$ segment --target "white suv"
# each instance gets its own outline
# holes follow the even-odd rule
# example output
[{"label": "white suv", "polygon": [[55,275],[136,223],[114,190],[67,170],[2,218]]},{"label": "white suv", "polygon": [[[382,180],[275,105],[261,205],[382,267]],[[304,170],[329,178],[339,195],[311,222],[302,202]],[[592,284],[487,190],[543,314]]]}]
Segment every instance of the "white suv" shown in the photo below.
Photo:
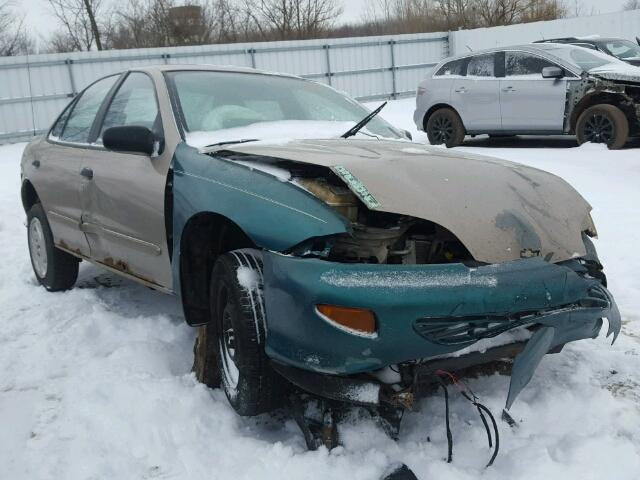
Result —
[{"label": "white suv", "polygon": [[622,148],[630,136],[640,132],[640,69],[602,53],[571,45],[544,43],[509,47],[475,52],[443,61],[434,68],[433,73],[418,86],[417,103],[414,119],[418,129],[426,132],[431,143],[453,147],[462,143],[465,135],[486,134],[501,136],[523,134],[575,134],[579,142],[605,143],[611,148]]}]

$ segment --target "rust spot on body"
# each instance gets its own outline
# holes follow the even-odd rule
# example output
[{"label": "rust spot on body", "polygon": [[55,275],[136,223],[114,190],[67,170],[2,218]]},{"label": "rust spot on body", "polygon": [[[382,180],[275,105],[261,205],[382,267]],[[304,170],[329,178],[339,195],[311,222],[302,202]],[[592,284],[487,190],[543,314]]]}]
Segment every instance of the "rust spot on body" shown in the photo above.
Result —
[{"label": "rust spot on body", "polygon": [[107,257],[101,262],[110,267],[144,281],[150,284],[157,285],[152,279],[143,276],[131,270],[128,263],[122,260],[115,260],[111,257]]}]

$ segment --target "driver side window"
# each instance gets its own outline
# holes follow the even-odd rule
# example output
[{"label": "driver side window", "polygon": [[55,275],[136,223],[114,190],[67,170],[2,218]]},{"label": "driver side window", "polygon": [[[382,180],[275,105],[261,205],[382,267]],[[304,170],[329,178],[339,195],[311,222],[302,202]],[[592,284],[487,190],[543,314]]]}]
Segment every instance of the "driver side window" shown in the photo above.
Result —
[{"label": "driver side window", "polygon": [[507,51],[505,54],[506,77],[524,77],[541,78],[543,68],[548,67],[553,67],[558,66],[538,56],[522,52]]},{"label": "driver side window", "polygon": [[153,82],[150,77],[143,73],[137,72],[132,72],[126,78],[111,101],[104,119],[99,138],[101,139],[106,129],[117,126],[145,126],[159,136],[162,136],[161,123]]}]

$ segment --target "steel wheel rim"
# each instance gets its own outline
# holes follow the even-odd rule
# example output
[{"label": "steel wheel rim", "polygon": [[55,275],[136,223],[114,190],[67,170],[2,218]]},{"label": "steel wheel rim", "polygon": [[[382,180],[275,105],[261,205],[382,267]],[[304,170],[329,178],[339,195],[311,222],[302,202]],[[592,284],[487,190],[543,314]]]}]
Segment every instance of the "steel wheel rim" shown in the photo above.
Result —
[{"label": "steel wheel rim", "polygon": [[235,359],[237,350],[237,345],[235,332],[233,327],[232,316],[233,309],[228,300],[228,292],[225,290],[220,292],[221,302],[219,311],[222,316],[221,329],[219,337],[219,345],[221,354],[223,375],[225,384],[233,390],[237,389],[240,373]]},{"label": "steel wheel rim", "polygon": [[47,273],[48,262],[46,246],[43,227],[40,221],[37,217],[31,219],[29,226],[29,247],[32,263],[35,271],[39,278],[45,278]]},{"label": "steel wheel rim", "polygon": [[594,143],[610,143],[614,140],[615,134],[615,127],[613,122],[606,114],[596,113],[587,118],[584,128],[584,134],[587,141]]},{"label": "steel wheel rim", "polygon": [[440,116],[435,118],[432,124],[431,129],[432,136],[437,144],[445,144],[449,142],[453,136],[454,132],[454,128],[453,123],[448,117]]}]

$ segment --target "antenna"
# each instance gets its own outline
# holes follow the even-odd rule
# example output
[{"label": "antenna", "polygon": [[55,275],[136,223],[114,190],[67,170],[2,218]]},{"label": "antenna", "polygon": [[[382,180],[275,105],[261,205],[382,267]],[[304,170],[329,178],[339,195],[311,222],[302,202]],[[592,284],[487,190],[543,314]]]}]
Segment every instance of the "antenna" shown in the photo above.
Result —
[{"label": "antenna", "polygon": [[546,40],[545,36],[543,36],[545,35],[541,33],[543,32],[540,33],[542,40]]},{"label": "antenna", "polygon": [[473,52],[473,50],[469,45],[465,45],[467,49],[471,52]]},{"label": "antenna", "polygon": [[32,86],[30,66],[29,50],[27,46],[26,55],[27,70],[28,78],[28,83],[30,102],[30,106],[32,118],[32,124],[33,136],[36,136],[35,116],[34,107],[33,93]]}]

